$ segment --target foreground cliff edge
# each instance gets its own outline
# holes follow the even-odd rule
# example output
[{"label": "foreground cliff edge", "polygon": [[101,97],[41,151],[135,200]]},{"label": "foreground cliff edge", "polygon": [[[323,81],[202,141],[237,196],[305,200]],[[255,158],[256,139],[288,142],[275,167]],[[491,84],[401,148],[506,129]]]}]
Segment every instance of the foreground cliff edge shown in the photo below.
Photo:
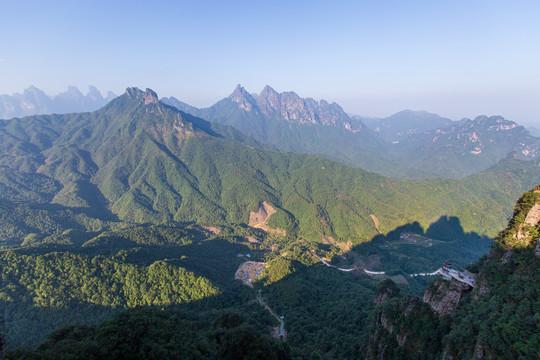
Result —
[{"label": "foreground cliff edge", "polygon": [[390,280],[380,283],[375,300],[375,309],[366,351],[366,359],[441,359],[445,360],[462,359],[499,359],[502,355],[506,359],[531,359],[540,358],[540,241],[540,185],[521,196],[515,207],[513,215],[506,229],[497,236],[490,253],[468,268],[475,275],[476,283],[474,288],[455,279],[447,280],[439,278],[428,287],[423,298],[400,296],[398,287]]}]

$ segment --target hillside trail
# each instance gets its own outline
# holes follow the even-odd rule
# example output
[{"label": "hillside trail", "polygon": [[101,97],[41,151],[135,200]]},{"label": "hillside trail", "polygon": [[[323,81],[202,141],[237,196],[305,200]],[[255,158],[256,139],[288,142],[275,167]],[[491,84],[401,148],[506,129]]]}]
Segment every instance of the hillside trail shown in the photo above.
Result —
[{"label": "hillside trail", "polygon": [[281,321],[280,317],[273,311],[265,301],[260,298],[258,300],[261,306],[265,307],[270,313],[273,317],[274,317],[279,321]]},{"label": "hillside trail", "polygon": [[[252,280],[259,276],[262,271],[266,266],[266,263],[249,261],[244,263],[240,266],[235,274],[235,278],[242,281],[243,284],[252,288],[253,288]],[[256,294],[256,299],[259,303],[262,306],[277,320],[280,322],[280,326],[273,328],[272,335],[276,338],[286,341],[287,335],[284,326],[284,319],[275,313],[263,299],[260,290],[257,296]]]},{"label": "hillside trail", "polygon": [[260,294],[257,298],[257,301],[258,299],[260,305],[264,307],[268,312],[280,322],[280,326],[274,328],[274,332],[273,333],[274,337],[281,339],[282,341],[286,341],[287,335],[287,333],[284,328],[284,321],[282,317],[278,316],[262,298]]}]

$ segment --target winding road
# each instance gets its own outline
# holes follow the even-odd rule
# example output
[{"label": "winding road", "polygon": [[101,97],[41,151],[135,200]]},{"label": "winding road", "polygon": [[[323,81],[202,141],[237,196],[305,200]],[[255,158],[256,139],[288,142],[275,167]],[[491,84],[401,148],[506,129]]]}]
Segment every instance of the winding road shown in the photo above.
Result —
[{"label": "winding road", "polygon": [[364,269],[355,267],[355,268],[346,269],[344,268],[340,268],[336,266],[330,264],[317,255],[312,251],[311,250],[311,254],[318,259],[327,266],[330,267],[334,268],[340,271],[347,272],[349,272],[357,270],[361,270],[365,273],[369,275],[385,275],[385,271],[376,272],[378,271],[371,271]]}]

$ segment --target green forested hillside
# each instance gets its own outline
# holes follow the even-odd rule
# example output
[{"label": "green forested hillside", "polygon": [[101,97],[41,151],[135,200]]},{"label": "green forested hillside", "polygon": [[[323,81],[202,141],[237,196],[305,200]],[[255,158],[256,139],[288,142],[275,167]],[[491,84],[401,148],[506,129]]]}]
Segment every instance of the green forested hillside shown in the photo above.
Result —
[{"label": "green forested hillside", "polygon": [[241,312],[233,310],[207,311],[196,314],[190,313],[188,309],[163,310],[157,309],[138,309],[126,311],[115,315],[111,319],[96,326],[74,325],[57,330],[35,350],[17,351],[8,353],[9,358],[28,359],[155,359],[292,359],[288,345],[273,338],[261,330],[268,326],[268,319],[252,316],[253,308],[258,305],[253,305]]},{"label": "green forested hillside", "polygon": [[[121,358],[126,353],[137,353],[136,358],[148,358],[141,353],[152,349],[165,358],[175,358],[180,352],[191,358],[223,358],[225,353],[242,351],[259,354],[255,358],[282,358],[289,353],[306,358],[359,356],[366,333],[363,327],[368,315],[375,283],[366,276],[350,276],[316,264],[304,245],[290,245],[281,252],[269,253],[239,237],[223,235],[207,235],[191,225],[169,224],[105,232],[78,245],[72,245],[81,234],[66,233],[61,245],[51,243],[0,252],[3,285],[0,289],[0,304],[7,332],[7,345],[13,358],[93,358],[104,351],[114,358]],[[237,266],[247,259],[236,255],[251,252],[251,260],[266,257],[270,263],[268,269],[255,285],[255,290],[240,284],[233,276]],[[262,298],[276,311],[286,315],[287,345],[275,342],[267,335],[279,324],[256,300],[257,289],[262,289]],[[12,349],[42,342],[51,331],[62,326],[34,351]],[[220,315],[223,311],[243,314],[241,318]],[[346,342],[342,342],[345,332],[350,332]],[[285,259],[279,254],[288,253]],[[344,308],[354,309],[343,313]]]},{"label": "green forested hillside", "polygon": [[[290,153],[274,152],[255,147],[256,143],[230,128],[204,121],[161,104],[151,90],[128,89],[126,93],[95,113],[32,117],[4,122],[0,133],[6,141],[0,159],[6,167],[1,169],[6,218],[23,204],[47,203],[59,204],[58,211],[72,211],[79,215],[68,225],[60,222],[57,226],[29,226],[13,219],[6,222],[8,237],[3,243],[21,243],[30,232],[39,232],[47,235],[70,228],[90,230],[96,226],[110,226],[118,221],[132,223],[173,221],[193,221],[205,225],[247,223],[250,211],[256,211],[260,203],[267,202],[279,212],[273,225],[287,227],[292,234],[320,242],[323,236],[360,243],[378,234],[371,216],[377,217],[379,231],[386,233],[402,225],[416,221],[425,228],[441,216],[458,216],[465,231],[494,235],[504,224],[507,207],[518,193],[530,186],[540,177],[540,169],[532,163],[508,171],[504,166],[463,180],[427,180],[412,182],[397,181],[322,159]],[[49,210],[46,217],[54,217]],[[98,219],[99,225],[89,219]]]},{"label": "green forested hillside", "polygon": [[[132,351],[138,354],[151,349],[165,358],[173,358],[181,353],[196,357],[222,358],[225,351],[222,347],[232,341],[231,348],[255,352],[263,348],[270,359],[290,355],[305,358],[353,358],[362,356],[368,337],[368,323],[377,280],[361,274],[345,273],[322,265],[310,253],[310,249],[316,249],[312,243],[303,241],[283,245],[280,251],[269,253],[262,247],[233,234],[256,236],[269,246],[274,241],[248,229],[222,229],[221,235],[212,235],[195,226],[171,223],[95,233],[70,231],[46,238],[46,244],[2,252],[2,304],[9,348],[40,341],[49,331],[66,324],[79,323],[94,324],[125,308],[144,305],[153,309],[124,312],[97,326],[69,326],[56,332],[34,351],[11,352],[9,356],[27,358],[88,358],[105,351],[114,355]],[[255,291],[241,285],[232,276],[237,266],[248,258],[236,256],[251,252],[251,260],[266,259],[268,267],[255,283]],[[416,317],[404,319],[412,336],[427,336],[433,349],[437,348],[437,335],[439,331],[423,332],[416,322],[438,321],[433,329],[448,330],[448,323],[439,321],[422,306],[412,312]],[[266,336],[270,328],[278,325],[264,308],[253,302],[257,297],[257,289],[262,289],[262,298],[279,314],[285,314],[288,346],[283,348]],[[219,308],[242,313],[249,318],[237,320],[228,329],[215,334]],[[425,233],[432,236],[440,225],[435,225]],[[124,345],[132,343],[126,339],[139,339],[128,349]],[[528,205],[519,210],[521,215],[532,207]]]},{"label": "green forested hillside", "polygon": [[[141,307],[164,310],[163,320],[172,324],[194,321],[196,343],[209,347],[204,354],[222,354],[222,345],[248,336],[254,323],[262,335],[279,325],[261,305],[252,306],[256,293],[233,279],[237,267],[246,260],[267,260],[268,268],[254,286],[264,292],[264,301],[275,310],[286,315],[292,356],[342,358],[359,356],[367,337],[365,326],[376,282],[361,273],[345,274],[321,265],[309,251],[320,251],[335,258],[371,259],[376,256],[390,276],[404,276],[409,272],[437,266],[447,253],[466,260],[480,255],[487,238],[501,229],[509,216],[508,206],[523,190],[538,182],[540,171],[538,164],[509,158],[485,172],[460,180],[439,179],[398,181],[313,156],[272,151],[231,128],[201,120],[159,103],[156,93],[132,88],[97,112],[33,117],[0,122],[0,190],[0,267],[2,281],[0,305],[3,311],[9,349],[41,342],[53,330],[66,324],[83,323],[91,326],[66,328],[46,341],[39,356],[55,356],[51,347],[62,347],[62,335],[70,339],[66,346],[107,349],[100,334],[111,326],[125,336],[124,322],[149,317],[150,322],[162,317],[155,312],[118,315],[111,324],[94,325],[127,308]],[[208,327],[214,320],[185,318],[185,313],[213,312],[219,308],[248,313],[254,320],[224,336],[225,342]],[[381,249],[404,229],[436,239],[443,243],[427,249],[393,246],[390,252]],[[253,223],[254,214],[276,212],[258,224]],[[256,335],[264,346],[275,347],[267,337]],[[162,348],[152,332],[148,346]],[[169,338],[175,345],[167,351],[177,351],[178,339]],[[421,285],[411,282],[411,291],[417,291]],[[342,311],[354,308],[349,319]],[[373,239],[372,247],[359,248]],[[443,227],[448,218],[454,227]],[[340,343],[345,333],[353,333]]]},{"label": "green forested hillside", "polygon": [[221,296],[224,289],[230,285],[236,267],[241,260],[235,257],[238,252],[246,252],[246,245],[236,244],[234,238],[210,238],[203,232],[192,226],[187,227],[162,225],[96,233],[73,230],[46,238],[36,246],[28,246],[0,252],[0,267],[2,282],[0,289],[0,306],[6,326],[8,344],[10,348],[30,345],[45,338],[49,332],[60,326],[72,323],[95,323],[122,309],[145,306],[169,307]]}]

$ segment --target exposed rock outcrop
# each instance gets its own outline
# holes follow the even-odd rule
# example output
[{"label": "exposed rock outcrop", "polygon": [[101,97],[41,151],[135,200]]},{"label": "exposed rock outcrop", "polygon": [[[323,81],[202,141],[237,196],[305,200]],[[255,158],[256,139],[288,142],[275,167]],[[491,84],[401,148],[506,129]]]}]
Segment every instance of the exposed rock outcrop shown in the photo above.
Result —
[{"label": "exposed rock outcrop", "polygon": [[287,92],[279,93],[269,86],[267,84],[258,96],[254,96],[246,91],[241,85],[238,85],[228,98],[239,105],[239,107],[249,112],[253,111],[288,122],[295,122],[301,124],[316,124],[326,126],[336,126],[341,127],[350,132],[354,133],[363,130],[365,127],[361,120],[350,118],[338,104],[334,103],[331,104],[324,100],[317,101],[311,98],[302,98],[294,92]]},{"label": "exposed rock outcrop", "polygon": [[[537,344],[538,323],[533,320],[540,305],[538,290],[538,268],[540,264],[540,245],[538,237],[540,230],[540,185],[522,195],[515,206],[513,216],[506,229],[499,233],[489,254],[473,266],[478,270],[473,286],[452,277],[450,281],[438,279],[428,287],[421,302],[418,298],[388,298],[386,288],[378,292],[377,305],[366,351],[366,359],[441,359],[446,360],[469,359],[497,359],[503,356],[510,359],[529,359],[538,358],[538,347],[530,344]],[[475,285],[472,295],[464,295],[472,290]],[[502,128],[498,131],[507,131],[511,129]]]},{"label": "exposed rock outcrop", "polygon": [[136,87],[126,88],[126,94],[129,98],[141,100],[145,104],[155,103],[159,103],[159,100],[157,94],[152,90],[147,88],[145,92],[141,90]]},{"label": "exposed rock outcrop", "polygon": [[458,306],[461,298],[465,292],[472,290],[471,286],[453,279],[449,282],[441,280],[436,282],[426,290],[422,300],[426,303],[436,312],[441,315],[451,314]]},{"label": "exposed rock outcrop", "polygon": [[235,102],[239,104],[239,107],[247,111],[252,111],[255,105],[255,100],[252,95],[247,92],[239,83],[231,95],[230,93],[228,98]]},{"label": "exposed rock outcrop", "polygon": [[271,205],[266,202],[262,202],[259,206],[258,212],[249,212],[249,221],[248,225],[252,227],[259,228],[267,232],[275,234],[281,236],[286,236],[286,230],[278,229],[274,229],[270,228],[268,223],[269,219],[272,214],[276,213],[276,211]]},{"label": "exposed rock outcrop", "polygon": [[387,300],[391,298],[395,297],[399,295],[400,290],[393,281],[388,279],[384,281],[380,284],[378,288],[375,296],[374,303],[376,307],[381,305]]}]

